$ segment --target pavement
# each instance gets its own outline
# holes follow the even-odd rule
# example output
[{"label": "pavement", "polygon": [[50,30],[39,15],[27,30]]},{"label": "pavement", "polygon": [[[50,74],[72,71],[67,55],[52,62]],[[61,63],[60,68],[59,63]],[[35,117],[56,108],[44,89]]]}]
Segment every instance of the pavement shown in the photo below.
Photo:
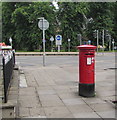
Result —
[{"label": "pavement", "polygon": [[[15,99],[17,99],[17,107],[18,111],[16,115],[17,118],[99,118],[104,120],[106,118],[115,118],[115,104],[112,102],[115,101],[115,70],[116,72],[115,65],[115,58],[108,62],[108,59],[105,59],[105,63],[109,67],[106,67],[102,65],[99,64],[104,62],[99,60],[96,60],[96,70],[95,79],[96,77],[95,84],[96,88],[95,89],[96,93],[95,97],[90,97],[90,98],[79,96],[78,92],[78,88],[79,74],[78,68],[79,67],[68,64],[61,65],[55,64],[51,64],[44,67],[42,66],[27,66],[23,67],[19,66],[19,78],[17,73],[17,76],[19,79],[17,83],[18,84],[18,88],[14,89],[13,88],[14,92],[11,92],[11,96],[9,98],[11,101]],[[114,53],[110,54],[105,54],[106,57],[110,56],[115,57]],[[101,54],[97,55],[101,57]],[[16,62],[18,59],[17,57]]]}]

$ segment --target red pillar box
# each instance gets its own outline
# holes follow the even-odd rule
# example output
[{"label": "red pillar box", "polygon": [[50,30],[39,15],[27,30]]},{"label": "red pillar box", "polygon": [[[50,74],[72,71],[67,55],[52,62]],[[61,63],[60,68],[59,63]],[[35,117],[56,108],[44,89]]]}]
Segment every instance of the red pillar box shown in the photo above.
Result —
[{"label": "red pillar box", "polygon": [[95,52],[96,46],[90,45],[82,45],[77,47],[79,50],[79,95],[86,97],[91,97],[95,95],[95,75],[94,77],[95,73]]}]

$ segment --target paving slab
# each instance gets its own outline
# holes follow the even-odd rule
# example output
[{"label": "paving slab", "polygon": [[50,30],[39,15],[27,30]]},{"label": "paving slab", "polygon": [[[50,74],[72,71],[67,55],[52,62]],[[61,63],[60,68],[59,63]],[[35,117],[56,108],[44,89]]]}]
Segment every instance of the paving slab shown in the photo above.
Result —
[{"label": "paving slab", "polygon": [[64,99],[62,100],[66,106],[73,105],[85,104],[85,102],[80,98],[73,98],[69,99]]},{"label": "paving slab", "polygon": [[17,117],[22,117],[20,118],[25,117],[31,116],[30,115],[30,113],[29,108],[19,107],[19,116]]},{"label": "paving slab", "polygon": [[92,103],[91,105],[90,103],[90,107],[94,110],[98,112],[108,111],[113,110],[115,111],[113,106],[111,104],[107,103],[97,103],[99,104],[95,103],[97,104]]},{"label": "paving slab", "polygon": [[115,110],[107,110],[109,111],[97,112],[102,118],[115,118]]},{"label": "paving slab", "polygon": [[87,103],[88,105],[92,104],[96,104],[107,103],[105,101],[97,97],[93,97],[95,98],[82,98],[86,104]]},{"label": "paving slab", "polygon": [[94,112],[92,108],[90,108],[90,106],[86,104],[79,104],[77,105],[70,105],[69,104],[68,109],[74,114],[85,112]]},{"label": "paving slab", "polygon": [[28,97],[30,96],[24,96],[24,99],[19,99],[19,105],[22,107],[29,108],[33,108],[40,107],[41,106],[38,100],[38,99],[33,96]]},{"label": "paving slab", "polygon": [[46,118],[45,112],[43,107],[38,107],[40,108],[31,108],[29,109],[30,113],[30,118],[34,117],[35,118]]},{"label": "paving slab", "polygon": [[75,118],[91,118],[89,119],[94,118],[100,118],[99,114],[98,116],[96,112],[83,112],[81,113],[73,114]]},{"label": "paving slab", "polygon": [[74,118],[71,112],[64,106],[58,106],[56,107],[44,107],[44,108],[47,118]]},{"label": "paving slab", "polygon": [[25,95],[30,96],[35,94],[35,88],[33,87],[27,87],[25,88],[20,88],[19,91],[19,95]]}]

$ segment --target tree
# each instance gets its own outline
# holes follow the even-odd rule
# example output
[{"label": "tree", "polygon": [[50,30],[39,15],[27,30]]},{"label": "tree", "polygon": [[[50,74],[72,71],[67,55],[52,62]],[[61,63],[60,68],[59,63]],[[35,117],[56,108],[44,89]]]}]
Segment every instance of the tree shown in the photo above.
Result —
[{"label": "tree", "polygon": [[[113,34],[113,30],[114,24],[113,20],[114,20],[113,10],[112,10],[114,3],[106,2],[104,3],[100,2],[102,3],[98,2],[100,3],[90,3],[89,2],[90,10],[87,17],[90,18],[90,16],[93,20],[92,23],[90,23],[88,24],[87,35],[89,38],[90,39],[92,40],[95,45],[96,45],[96,41],[94,37],[93,36],[93,31],[95,30],[99,30],[101,33],[103,29],[106,30],[110,31],[110,34]],[[102,40],[101,40],[102,38],[100,37],[100,44],[102,44]],[[108,41],[105,39],[106,41],[106,45]]]},{"label": "tree", "polygon": [[[67,51],[68,50],[67,45],[68,47],[68,38],[71,39],[71,43],[72,49],[76,50],[75,46],[79,45],[78,36],[78,34],[82,34],[82,40],[88,41],[89,40],[93,41],[93,44],[96,45],[96,40],[93,36],[93,30],[98,29],[101,33],[103,29],[108,30],[112,37],[116,40],[117,40],[117,15],[116,13],[117,3],[111,2],[80,2],[58,2],[59,8],[57,11],[55,8],[52,4],[51,2],[5,2],[7,3],[2,3],[2,29],[3,41],[7,44],[9,44],[9,38],[12,37],[13,41],[13,47],[17,50],[27,50],[32,51],[39,48],[39,46],[42,46],[42,32],[38,27],[38,19],[39,17],[43,17],[49,21],[50,25],[48,30],[46,30],[46,51],[50,51],[50,42],[49,40],[51,36],[54,36],[58,34],[61,34],[63,39],[62,41],[62,45],[63,49]],[[109,41],[105,38],[106,44],[107,45]],[[102,41],[100,36],[100,44],[102,44]]]},{"label": "tree", "polygon": [[85,21],[84,17],[86,13],[87,15],[88,7],[87,3],[74,3],[70,2],[66,3],[67,2],[59,4],[60,8],[58,15],[58,18],[60,22],[60,33],[62,34],[63,38],[63,43],[65,48],[67,49],[67,39],[70,38],[71,40],[71,42],[72,46],[76,46],[78,45],[78,41],[77,37],[78,33],[83,33],[83,29],[85,22]]},{"label": "tree", "polygon": [[14,31],[15,27],[14,24],[11,23],[12,12],[13,12],[15,8],[14,4],[15,6],[15,3],[10,4],[12,3],[8,3],[4,2],[6,3],[2,3],[2,41],[6,43],[7,44],[9,44],[9,38],[14,36]]},{"label": "tree", "polygon": [[[54,27],[55,23],[56,23],[54,18],[55,14],[54,11],[54,7],[50,4],[52,3],[46,2],[45,3],[39,2],[35,2],[31,3],[4,3],[3,6],[3,16],[5,16],[5,14],[8,14],[6,18],[2,17],[4,18],[3,23],[3,35],[5,39],[4,38],[5,43],[9,37],[13,37],[14,41],[13,40],[13,45],[15,49],[20,49],[31,50],[31,51],[37,48],[38,48],[38,46],[42,44],[42,31],[38,28],[37,23],[38,25],[38,19],[39,17],[43,17],[49,21],[50,25],[49,29],[50,30],[46,31],[46,38],[47,40],[46,45],[49,46],[49,41],[48,41],[51,35],[54,34]],[[48,15],[48,10],[51,13],[49,14]],[[13,6],[13,10],[12,8]]]}]

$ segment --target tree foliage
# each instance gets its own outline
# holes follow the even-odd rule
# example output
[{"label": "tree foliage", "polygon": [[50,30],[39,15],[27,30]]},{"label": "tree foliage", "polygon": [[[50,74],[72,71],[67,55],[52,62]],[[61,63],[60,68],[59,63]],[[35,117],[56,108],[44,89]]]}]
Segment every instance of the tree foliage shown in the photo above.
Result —
[{"label": "tree foliage", "polygon": [[[75,49],[75,46],[79,45],[78,36],[79,33],[82,34],[82,38],[85,42],[86,41],[90,39],[92,42],[92,44],[96,45],[95,39],[93,36],[93,30],[98,29],[101,33],[104,28],[104,30],[108,30],[114,39],[117,40],[117,8],[117,3],[106,2],[102,3],[98,2],[97,3],[93,2],[77,2],[79,3],[73,2],[62,2],[58,3],[59,7],[58,11],[55,8],[52,4],[51,2],[15,2],[4,2],[6,3],[2,3],[2,40],[7,44],[9,44],[9,38],[12,37],[13,41],[13,47],[17,50],[23,50],[32,51],[36,49],[42,48],[42,32],[38,27],[38,19],[39,17],[43,17],[49,21],[49,25],[50,25],[48,30],[46,30],[46,51],[50,51],[50,42],[49,40],[51,36],[55,36],[57,34],[61,34],[63,39],[62,42],[62,46],[64,50],[67,50],[68,42],[68,38],[71,39],[71,43],[72,49]],[[105,39],[105,44],[109,42]],[[100,39],[100,44],[102,44],[101,37]]]}]

